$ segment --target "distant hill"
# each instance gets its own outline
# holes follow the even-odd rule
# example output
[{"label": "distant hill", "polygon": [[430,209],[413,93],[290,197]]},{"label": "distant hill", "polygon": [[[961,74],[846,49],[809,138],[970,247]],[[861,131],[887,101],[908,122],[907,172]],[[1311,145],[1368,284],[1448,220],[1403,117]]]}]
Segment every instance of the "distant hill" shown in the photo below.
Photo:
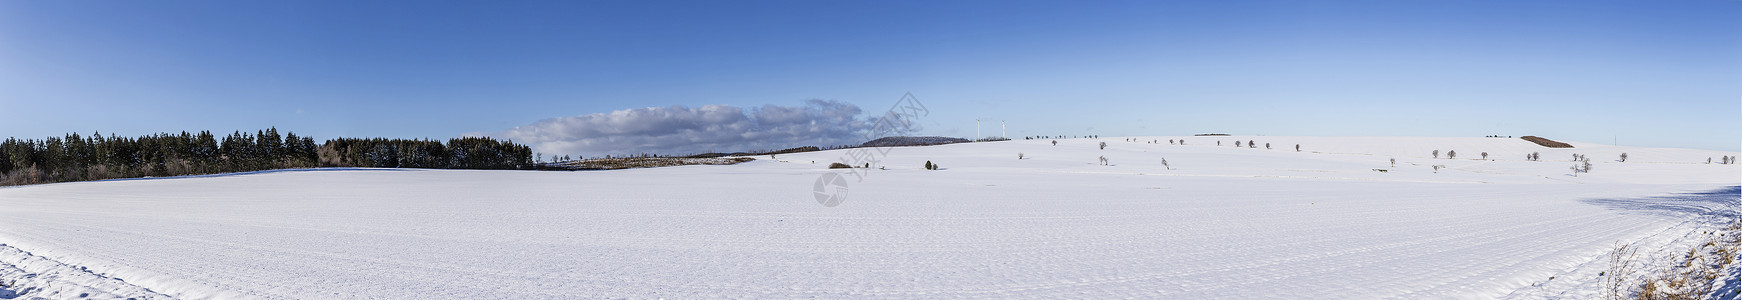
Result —
[{"label": "distant hill", "polygon": [[961,138],[932,136],[926,137],[919,137],[898,136],[894,137],[886,137],[877,139],[863,143],[860,147],[880,147],[937,145],[946,144],[972,142],[970,140]]},{"label": "distant hill", "polygon": [[823,149],[816,146],[804,146],[802,147],[798,147],[785,149],[774,151],[752,152],[717,153],[708,153],[683,156],[686,158],[709,158],[735,156],[749,156],[772,155],[807,152],[820,151]]},{"label": "distant hill", "polygon": [[1532,142],[1545,147],[1554,148],[1573,148],[1573,146],[1569,144],[1561,142],[1555,141],[1540,137],[1534,136],[1522,136],[1521,139]]}]

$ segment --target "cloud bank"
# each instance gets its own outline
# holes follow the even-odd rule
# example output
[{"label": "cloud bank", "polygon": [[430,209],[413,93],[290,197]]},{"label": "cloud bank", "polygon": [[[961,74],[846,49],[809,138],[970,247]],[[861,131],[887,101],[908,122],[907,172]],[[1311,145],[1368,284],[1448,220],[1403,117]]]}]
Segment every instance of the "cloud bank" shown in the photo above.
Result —
[{"label": "cloud bank", "polygon": [[726,105],[710,105],[693,108],[682,106],[652,107],[547,119],[494,134],[474,134],[508,139],[531,146],[535,151],[551,155],[574,154],[590,156],[609,154],[617,155],[642,153],[661,154],[683,154],[780,149],[803,146],[830,146],[862,143],[872,120],[860,118],[861,108],[849,103],[820,100],[807,100],[800,106],[765,105],[760,107],[743,108]]}]

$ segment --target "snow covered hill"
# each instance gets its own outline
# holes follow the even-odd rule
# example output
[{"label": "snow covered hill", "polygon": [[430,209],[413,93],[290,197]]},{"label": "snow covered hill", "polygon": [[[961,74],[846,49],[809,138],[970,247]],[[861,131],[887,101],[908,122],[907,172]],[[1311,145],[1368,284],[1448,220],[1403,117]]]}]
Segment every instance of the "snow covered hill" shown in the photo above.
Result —
[{"label": "snow covered hill", "polygon": [[[1089,139],[1025,140],[878,149],[871,169],[855,169],[839,190],[817,183],[829,163],[849,158],[854,149],[785,154],[735,165],[568,172],[376,169],[294,170],[233,175],[51,184],[0,189],[0,264],[0,281],[56,271],[60,282],[38,275],[0,289],[24,297],[65,297],[41,291],[101,291],[96,296],[206,298],[711,298],[875,297],[1216,298],[1595,298],[1605,255],[1616,242],[1633,243],[1656,253],[1678,252],[1736,216],[1742,167],[1704,163],[1733,152],[1576,144],[1574,149],[1549,149],[1518,139],[1493,138],[1163,136]],[[1591,157],[1591,173],[1571,173],[1574,153]],[[818,204],[818,194],[845,197],[834,207]],[[1257,141],[1258,148],[1234,148],[1234,141]],[[1541,152],[1542,161],[1524,161],[1530,152]],[[923,170],[928,160],[942,170]]]}]

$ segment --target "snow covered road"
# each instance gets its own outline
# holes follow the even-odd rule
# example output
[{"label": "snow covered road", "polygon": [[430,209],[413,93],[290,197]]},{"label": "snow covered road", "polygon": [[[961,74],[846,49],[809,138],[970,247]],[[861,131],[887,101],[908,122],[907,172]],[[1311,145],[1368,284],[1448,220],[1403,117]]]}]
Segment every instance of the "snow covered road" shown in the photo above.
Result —
[{"label": "snow covered road", "polygon": [[[175,298],[560,298],[857,297],[1242,298],[1534,298],[1568,294],[1536,287],[1552,276],[1580,276],[1617,241],[1667,245],[1734,215],[1737,167],[1688,163],[1718,151],[1629,149],[1638,162],[1604,162],[1592,173],[1572,178],[1563,162],[1522,162],[1523,150],[1559,154],[1512,139],[1377,139],[1253,137],[1291,145],[1274,150],[1215,147],[1212,138],[1193,138],[1192,146],[1115,142],[1106,150],[1095,149],[1092,140],[1020,141],[898,148],[862,181],[853,181],[846,203],[824,208],[812,198],[813,182],[842,151],[793,154],[731,166],[696,166],[592,172],[421,170],[328,170],[268,172],[227,176],[71,183],[0,188],[0,243]],[[1434,142],[1507,155],[1494,161],[1432,159],[1414,147],[1439,148]],[[1300,141],[1320,144],[1321,153],[1290,151]],[[1598,156],[1608,148],[1579,144],[1578,152]],[[941,172],[918,169],[928,159],[947,168]],[[1662,197],[1701,191],[1715,197]],[[1566,288],[1579,288],[1586,278],[1570,278]],[[1168,170],[1155,163],[1163,156],[1178,170]],[[1097,166],[1096,156],[1107,156],[1114,166]],[[1448,165],[1436,174],[1429,165]]]}]

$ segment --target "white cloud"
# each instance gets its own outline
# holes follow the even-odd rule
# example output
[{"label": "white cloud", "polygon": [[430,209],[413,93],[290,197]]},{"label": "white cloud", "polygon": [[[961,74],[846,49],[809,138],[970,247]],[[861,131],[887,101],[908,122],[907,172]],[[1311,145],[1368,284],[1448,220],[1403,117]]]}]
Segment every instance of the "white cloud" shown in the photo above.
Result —
[{"label": "white cloud", "polygon": [[861,109],[850,103],[820,100],[807,100],[800,106],[765,105],[760,107],[745,108],[723,105],[710,105],[693,108],[682,106],[652,107],[547,119],[498,133],[474,134],[508,139],[531,146],[535,151],[548,154],[573,154],[588,155],[649,153],[658,154],[682,154],[782,149],[803,146],[828,146],[863,143],[871,120],[860,118]]}]

